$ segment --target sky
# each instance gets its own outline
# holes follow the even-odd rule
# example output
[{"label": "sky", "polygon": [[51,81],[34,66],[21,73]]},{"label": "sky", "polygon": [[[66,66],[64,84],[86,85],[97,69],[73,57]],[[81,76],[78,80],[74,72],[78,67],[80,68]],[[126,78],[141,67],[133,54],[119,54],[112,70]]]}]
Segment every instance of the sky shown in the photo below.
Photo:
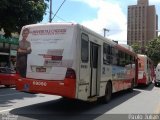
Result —
[{"label": "sky", "polygon": [[[52,21],[53,22],[73,22],[81,24],[85,26],[102,35],[104,35],[104,28],[108,29],[110,31],[106,31],[106,37],[110,39],[115,40],[122,44],[126,44],[127,42],[127,13],[128,5],[135,5],[137,4],[137,0],[66,0],[61,8],[58,12],[57,14]],[[156,9],[156,12],[159,17],[158,23],[160,24],[160,0],[150,0],[148,5],[155,5]],[[53,13],[52,18],[64,0],[52,0],[52,11]],[[45,15],[43,20],[42,23],[47,23],[49,20],[49,8],[48,8]],[[160,30],[160,26],[159,24],[159,28]],[[49,7],[49,2],[48,5]]]}]

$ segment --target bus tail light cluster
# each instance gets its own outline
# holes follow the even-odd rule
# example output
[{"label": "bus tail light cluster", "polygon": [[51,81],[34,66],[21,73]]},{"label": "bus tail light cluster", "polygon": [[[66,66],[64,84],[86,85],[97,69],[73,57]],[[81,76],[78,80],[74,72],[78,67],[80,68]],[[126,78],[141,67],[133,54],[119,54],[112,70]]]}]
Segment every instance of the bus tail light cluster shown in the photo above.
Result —
[{"label": "bus tail light cluster", "polygon": [[71,68],[67,68],[67,70],[65,78],[74,79],[76,79],[76,75],[74,70]]}]

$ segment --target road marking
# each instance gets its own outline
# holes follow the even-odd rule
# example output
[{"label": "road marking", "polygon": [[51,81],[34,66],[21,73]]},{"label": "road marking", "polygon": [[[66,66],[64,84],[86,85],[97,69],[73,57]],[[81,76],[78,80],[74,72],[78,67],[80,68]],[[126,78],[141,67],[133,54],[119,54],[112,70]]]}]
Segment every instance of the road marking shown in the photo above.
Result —
[{"label": "road marking", "polygon": [[4,112],[13,110],[15,108],[9,108],[11,109],[1,110],[0,109],[0,113],[3,113]]},{"label": "road marking", "polygon": [[0,95],[0,97],[3,96],[1,97],[5,96],[9,96],[17,94],[23,94],[21,93],[14,93],[12,94],[8,94]]}]

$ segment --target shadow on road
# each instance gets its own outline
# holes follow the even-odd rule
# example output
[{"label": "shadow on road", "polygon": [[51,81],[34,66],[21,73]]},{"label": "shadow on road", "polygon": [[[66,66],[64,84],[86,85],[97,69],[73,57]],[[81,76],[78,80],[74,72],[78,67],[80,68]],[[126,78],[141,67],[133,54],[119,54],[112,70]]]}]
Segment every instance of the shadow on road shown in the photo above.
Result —
[{"label": "shadow on road", "polygon": [[32,98],[37,96],[33,94],[31,94],[20,92],[16,90],[15,89],[14,87],[8,88],[4,87],[0,87],[0,107],[6,107],[13,106],[14,103],[17,103],[13,100],[18,100],[26,98]]},{"label": "shadow on road", "polygon": [[131,92],[126,91],[115,93],[117,94],[113,94],[112,100],[107,104],[104,104],[96,102],[90,103],[77,100],[67,100],[63,99],[63,98],[47,102],[36,104],[25,107],[18,108],[11,111],[9,112],[14,115],[18,115],[20,119],[26,118],[24,119],[27,120],[35,119],[42,120],[89,120],[94,119],[102,115],[108,111],[119,105],[135,96],[140,93],[140,91],[134,90],[134,91],[130,93]]},{"label": "shadow on road", "polygon": [[135,88],[143,90],[152,91],[152,90],[154,87],[154,83],[150,83],[149,85],[140,85],[137,87]]},{"label": "shadow on road", "polygon": [[[5,85],[0,85],[0,90],[5,89],[9,88],[5,86],[3,86]],[[10,88],[14,88],[16,86],[10,86],[12,87],[8,87]]]}]

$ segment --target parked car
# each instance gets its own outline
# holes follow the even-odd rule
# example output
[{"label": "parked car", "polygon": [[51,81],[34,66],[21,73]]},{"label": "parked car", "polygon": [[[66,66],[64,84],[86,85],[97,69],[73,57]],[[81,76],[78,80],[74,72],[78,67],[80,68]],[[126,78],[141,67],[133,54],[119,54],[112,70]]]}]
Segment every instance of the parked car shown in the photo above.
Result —
[{"label": "parked car", "polygon": [[18,74],[16,74],[16,71],[10,68],[6,67],[0,67],[0,85],[5,85],[6,87],[10,87],[15,85],[16,79],[18,79]]}]

